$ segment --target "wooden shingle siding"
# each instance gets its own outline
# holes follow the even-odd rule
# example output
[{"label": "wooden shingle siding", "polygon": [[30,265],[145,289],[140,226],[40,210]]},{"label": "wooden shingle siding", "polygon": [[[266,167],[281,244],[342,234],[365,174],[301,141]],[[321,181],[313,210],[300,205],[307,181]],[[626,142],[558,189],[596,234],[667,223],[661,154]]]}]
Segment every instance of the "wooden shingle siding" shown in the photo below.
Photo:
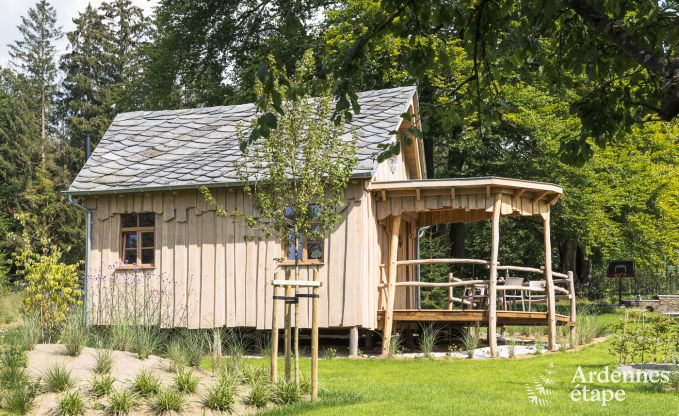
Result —
[{"label": "wooden shingle siding", "polygon": [[[217,215],[213,206],[207,206],[197,189],[139,194],[110,195],[87,199],[88,206],[93,207],[93,238],[90,273],[93,277],[89,299],[93,324],[110,324],[123,317],[128,320],[143,319],[141,309],[162,325],[168,327],[208,328],[225,326],[269,329],[271,324],[272,294],[271,282],[278,267],[274,259],[282,256],[281,243],[272,239],[261,238],[242,225]],[[343,220],[325,241],[325,264],[318,267],[322,281],[319,322],[322,327],[346,327],[358,325],[367,328],[376,328],[377,307],[379,302],[377,287],[383,255],[379,242],[385,239],[383,226],[376,222],[375,202],[370,192],[364,190],[364,181],[354,180],[345,194],[347,205],[342,212]],[[120,220],[122,214],[132,212],[155,212],[156,248],[154,268],[136,271],[119,269]],[[240,188],[213,189],[214,196],[228,211],[237,210],[249,214],[254,211],[250,199]],[[301,302],[301,326],[310,327],[310,302],[303,298]],[[312,279],[312,266],[303,266],[300,279]],[[407,250],[412,251],[411,240],[404,234]]]}]

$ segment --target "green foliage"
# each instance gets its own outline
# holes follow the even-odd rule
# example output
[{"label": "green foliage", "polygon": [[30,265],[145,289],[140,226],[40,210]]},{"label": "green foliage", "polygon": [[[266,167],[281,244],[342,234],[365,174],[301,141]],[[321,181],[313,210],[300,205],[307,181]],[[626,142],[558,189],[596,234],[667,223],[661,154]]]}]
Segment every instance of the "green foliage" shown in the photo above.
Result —
[{"label": "green foliage", "polygon": [[135,338],[135,334],[133,326],[125,322],[120,321],[114,323],[111,328],[111,335],[113,347],[118,350],[127,351],[131,349]]},{"label": "green foliage", "polygon": [[27,313],[38,317],[40,324],[48,339],[52,336],[64,321],[69,310],[73,306],[82,304],[81,298],[82,294],[78,282],[78,265],[69,265],[61,263],[61,250],[54,246],[50,247],[48,254],[40,254],[33,251],[32,247],[26,246],[16,260],[20,267],[22,276],[26,283],[24,302],[24,306]]},{"label": "green foliage", "polygon": [[112,350],[104,348],[100,348],[96,350],[95,357],[95,365],[93,370],[95,374],[100,375],[104,375],[110,373],[112,366],[113,361],[112,354]]},{"label": "green foliage", "polygon": [[303,392],[301,388],[292,381],[288,382],[282,380],[276,385],[275,394],[275,401],[280,404],[289,405],[300,401],[303,397]]},{"label": "green foliage", "polygon": [[[23,295],[19,292],[9,292],[3,293],[2,289],[0,289],[0,326],[14,323],[20,319],[20,306],[23,302]],[[3,279],[0,275],[0,281]]]},{"label": "green foliage", "polygon": [[37,395],[39,384],[31,380],[15,385],[8,389],[0,390],[0,400],[3,404],[2,409],[12,414],[21,415],[27,415],[33,408],[35,399]]},{"label": "green foliage", "polygon": [[330,360],[335,359],[337,355],[337,351],[336,348],[330,347],[325,347],[322,352],[322,357],[325,359]]},{"label": "green foliage", "polygon": [[154,398],[150,405],[152,411],[157,415],[162,415],[174,412],[177,413],[181,413],[187,403],[181,392],[173,389],[162,389]]},{"label": "green foliage", "polygon": [[479,348],[480,342],[480,335],[479,331],[474,328],[465,328],[459,338],[459,340],[467,354],[467,358],[472,359],[474,354],[475,349]]},{"label": "green foliage", "polygon": [[143,360],[148,358],[152,354],[153,354],[158,350],[160,343],[160,335],[158,329],[154,327],[144,326],[134,326],[134,334],[133,338],[132,351],[138,354],[139,359]]},{"label": "green foliage", "polygon": [[198,377],[194,375],[192,370],[188,369],[184,369],[177,372],[175,376],[175,384],[178,391],[185,393],[195,393],[198,385],[199,381]]},{"label": "green foliage", "polygon": [[422,325],[421,328],[419,340],[420,349],[427,357],[431,355],[435,348],[437,344],[441,339],[442,328],[434,324],[430,324],[426,325]]},{"label": "green foliage", "polygon": [[189,364],[187,354],[184,348],[184,344],[179,340],[175,338],[173,338],[168,345],[166,354],[168,359],[171,361],[171,370],[176,371],[182,369]]},{"label": "green foliage", "polygon": [[131,393],[125,390],[114,390],[110,395],[107,411],[111,416],[127,416],[130,412],[137,404],[137,398]]},{"label": "green foliage", "polygon": [[204,406],[212,410],[227,412],[232,412],[235,401],[236,385],[233,383],[221,377],[218,382],[209,388],[203,402]]},{"label": "green foliage", "polygon": [[58,416],[80,416],[85,414],[85,404],[83,398],[78,390],[73,390],[75,391],[66,392],[59,401],[55,414]]},{"label": "green foliage", "polygon": [[61,364],[53,364],[45,370],[42,377],[45,390],[49,392],[61,392],[65,391],[74,385],[74,381],[71,375],[71,371]]},{"label": "green foliage", "polygon": [[[633,363],[667,363],[679,355],[679,328],[672,318],[642,310],[643,311],[625,311],[625,314],[614,327],[615,332],[611,339],[610,348],[610,353],[617,359],[620,364]],[[580,327],[580,320],[578,316],[578,331]]]},{"label": "green foliage", "polygon": [[41,329],[40,324],[37,318],[30,316],[25,316],[21,324],[9,332],[6,336],[8,343],[16,345],[26,351],[32,350],[40,340],[41,336]]},{"label": "green foliage", "polygon": [[77,310],[70,313],[67,318],[61,333],[61,341],[65,346],[69,354],[69,355],[76,356],[80,355],[82,348],[86,345],[89,338],[89,333],[83,312],[78,308]]},{"label": "green foliage", "polygon": [[136,375],[132,389],[136,393],[142,397],[148,397],[157,394],[159,391],[161,386],[160,382],[157,377],[154,376],[145,370],[142,370]]},{"label": "green foliage", "polygon": [[258,408],[263,407],[273,400],[274,396],[271,385],[267,382],[262,382],[256,384],[252,386],[247,396],[247,400],[249,404]]},{"label": "green foliage", "polygon": [[111,393],[113,389],[113,384],[116,380],[109,374],[97,374],[90,380],[90,390],[94,397],[101,397],[107,395]]}]

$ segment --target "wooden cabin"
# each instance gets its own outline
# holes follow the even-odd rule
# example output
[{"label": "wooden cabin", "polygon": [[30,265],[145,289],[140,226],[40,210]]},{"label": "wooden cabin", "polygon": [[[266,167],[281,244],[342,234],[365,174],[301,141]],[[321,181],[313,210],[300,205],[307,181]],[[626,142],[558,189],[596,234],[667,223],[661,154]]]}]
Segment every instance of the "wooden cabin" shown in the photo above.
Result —
[{"label": "wooden cabin", "polygon": [[[197,188],[208,185],[220,206],[252,215],[253,205],[237,179],[233,164],[240,155],[237,125],[247,125],[255,114],[254,104],[180,110],[124,113],[118,115],[66,193],[78,199],[91,215],[86,288],[89,321],[95,325],[143,319],[168,327],[209,328],[226,326],[270,329],[274,273],[292,262],[283,242],[265,238],[246,239],[251,232],[230,219],[217,216],[213,206],[208,205]],[[545,280],[549,311],[506,314],[495,311],[498,275],[497,255],[499,216],[541,215],[546,221],[545,243],[549,243],[549,209],[564,192],[557,185],[499,178],[426,179],[422,141],[414,137],[410,145],[403,145],[401,155],[377,164],[378,145],[397,141],[412,124],[401,116],[406,112],[420,117],[415,86],[358,93],[361,112],[350,122],[358,137],[358,161],[345,197],[344,221],[321,241],[306,241],[302,260],[302,278],[311,280],[313,270],[318,270],[321,279],[319,324],[321,328],[349,328],[354,341],[359,330],[385,330],[387,339],[395,322],[438,321],[482,322],[492,327],[514,320],[522,324],[573,323],[574,317],[555,316],[554,308],[554,285],[549,248],[544,269],[514,268],[512,272],[539,273]],[[489,268],[488,278],[475,284],[490,288],[488,310],[479,310],[474,300],[466,311],[464,299],[451,300],[460,310],[428,311],[419,310],[418,287],[427,287],[418,277],[418,265],[439,262],[454,264],[472,261]],[[487,220],[493,221],[493,259],[417,259],[417,228],[435,224]],[[310,327],[309,309],[304,303],[300,327]],[[447,287],[464,286],[463,282],[451,281]],[[565,294],[574,299],[572,287]],[[274,261],[284,256],[285,262]]]}]

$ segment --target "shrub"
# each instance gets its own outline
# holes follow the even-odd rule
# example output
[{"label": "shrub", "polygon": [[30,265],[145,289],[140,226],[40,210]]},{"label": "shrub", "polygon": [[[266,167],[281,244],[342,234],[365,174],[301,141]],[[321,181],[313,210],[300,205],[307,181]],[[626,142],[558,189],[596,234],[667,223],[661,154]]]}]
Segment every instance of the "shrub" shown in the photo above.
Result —
[{"label": "shrub", "polygon": [[253,385],[247,397],[247,400],[250,405],[257,407],[263,407],[267,405],[272,399],[272,391],[270,386],[267,382],[258,383]]},{"label": "shrub", "polygon": [[580,314],[577,318],[577,324],[576,331],[577,341],[579,345],[591,343],[595,338],[604,334],[605,328],[598,316],[587,314]]},{"label": "shrub", "polygon": [[508,353],[508,357],[511,358],[515,358],[516,356],[516,348],[518,344],[516,340],[512,339],[510,339],[507,345]]},{"label": "shrub", "polygon": [[101,397],[107,395],[111,393],[113,389],[112,387],[115,380],[111,375],[107,374],[100,374],[93,377],[90,383],[90,390],[92,394],[96,397]]},{"label": "shrub", "polygon": [[2,285],[0,283],[0,325],[6,325],[14,323],[20,319],[20,306],[23,300],[23,295],[18,292],[13,292],[3,293]]},{"label": "shrub", "polygon": [[151,354],[155,353],[158,348],[160,342],[158,333],[156,329],[152,327],[138,326],[134,330],[134,335],[132,341],[132,351],[138,354],[139,359],[143,360],[148,358]]},{"label": "shrub", "polygon": [[132,389],[136,393],[142,397],[148,397],[152,395],[157,394],[160,389],[160,381],[154,376],[149,373],[145,370],[142,370],[136,375]]},{"label": "shrub", "polygon": [[61,341],[64,345],[71,356],[79,356],[83,348],[87,343],[89,336],[86,324],[85,325],[84,315],[80,312],[76,312],[70,314],[66,320],[61,336]]},{"label": "shrub", "polygon": [[323,350],[322,357],[325,359],[331,360],[336,358],[337,354],[337,352],[336,348],[328,347]]},{"label": "shrub", "polygon": [[302,396],[302,389],[297,386],[293,381],[287,382],[283,380],[278,382],[276,386],[276,393],[275,398],[277,403],[282,404],[290,404],[295,403],[301,400]]},{"label": "shrub", "polygon": [[6,411],[10,414],[23,415],[29,413],[33,406],[38,390],[38,383],[26,378],[25,382],[15,385],[8,389],[2,390],[0,388],[0,402],[4,402],[2,409]]},{"label": "shrub", "polygon": [[188,359],[184,350],[183,344],[180,340],[173,339],[167,347],[166,354],[167,358],[171,361],[171,371],[176,371],[182,369],[188,365]]},{"label": "shrub", "polygon": [[185,400],[180,392],[172,389],[162,389],[156,396],[151,404],[151,409],[155,414],[160,415],[172,412],[181,413],[185,406]]},{"label": "shrub", "polygon": [[95,365],[93,370],[95,374],[106,374],[110,373],[112,366],[113,359],[112,358],[112,351],[108,349],[98,349],[95,354]]},{"label": "shrub", "polygon": [[59,401],[55,414],[57,416],[79,416],[84,415],[85,411],[85,405],[82,397],[78,390],[65,393],[63,397]]},{"label": "shrub", "polygon": [[389,353],[390,355],[402,353],[403,351],[403,340],[400,332],[393,334],[390,340],[389,347]]},{"label": "shrub", "polygon": [[459,340],[463,346],[464,349],[467,353],[467,358],[471,359],[473,358],[474,350],[478,348],[480,343],[480,335],[478,330],[470,328],[465,328],[459,338]]},{"label": "shrub", "polygon": [[16,344],[10,343],[4,349],[0,357],[0,389],[5,388],[7,389],[26,383],[28,376],[25,370],[28,360],[28,356],[25,350],[20,346]]},{"label": "shrub", "polygon": [[42,331],[39,320],[33,316],[25,316],[21,325],[11,331],[7,337],[9,343],[20,346],[23,349],[27,351],[32,350],[40,340]]},{"label": "shrub", "polygon": [[48,246],[47,254],[37,254],[28,244],[17,257],[17,263],[19,267],[19,271],[26,283],[24,302],[24,307],[27,314],[38,317],[40,325],[49,341],[64,321],[69,310],[74,305],[80,305],[82,295],[78,282],[78,264],[67,265],[60,262],[61,256],[61,250],[56,246]]},{"label": "shrub", "polygon": [[129,325],[125,322],[115,322],[111,328],[111,339],[113,347],[114,348],[121,351],[128,351],[131,347],[133,343],[134,339],[134,329]]},{"label": "shrub", "polygon": [[64,366],[60,364],[55,364],[50,367],[44,372],[43,377],[46,391],[51,392],[62,392],[71,387],[74,383],[69,370]]},{"label": "shrub", "polygon": [[185,369],[178,372],[175,377],[175,381],[177,389],[181,392],[190,393],[195,393],[199,382],[199,379],[194,375],[192,371],[188,369]]},{"label": "shrub", "polygon": [[231,412],[235,401],[234,397],[236,390],[235,384],[229,382],[225,379],[221,378],[218,383],[208,389],[208,391],[203,401],[204,406],[212,410]]},{"label": "shrub", "polygon": [[137,401],[135,396],[131,393],[125,390],[114,390],[110,396],[108,409],[108,413],[113,416],[124,416],[128,415],[131,409],[136,406]]},{"label": "shrub", "polygon": [[423,353],[428,357],[430,356],[437,344],[440,340],[442,331],[441,327],[431,324],[427,325],[422,325],[422,330],[420,336],[420,348]]},{"label": "shrub", "polygon": [[679,392],[679,370],[674,370],[669,373],[669,379],[667,384],[665,388],[666,390],[675,392]]}]

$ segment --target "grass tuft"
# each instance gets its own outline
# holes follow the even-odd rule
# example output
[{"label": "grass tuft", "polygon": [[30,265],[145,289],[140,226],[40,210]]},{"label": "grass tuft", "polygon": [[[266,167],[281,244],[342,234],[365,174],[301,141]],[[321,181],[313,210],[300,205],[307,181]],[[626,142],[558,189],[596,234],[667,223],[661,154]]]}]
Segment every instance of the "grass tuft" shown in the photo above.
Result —
[{"label": "grass tuft", "polygon": [[113,384],[115,380],[110,374],[100,374],[93,377],[90,382],[90,390],[92,394],[96,397],[101,397],[107,395],[111,393],[113,389]]},{"label": "grass tuft", "polygon": [[190,369],[185,369],[178,372],[175,377],[175,383],[178,391],[186,393],[195,393],[199,382],[199,380],[193,373]]},{"label": "grass tuft", "polygon": [[159,380],[154,376],[143,369],[136,375],[132,389],[137,394],[142,397],[148,397],[156,394],[159,392],[161,385]]},{"label": "grass tuft", "polygon": [[110,373],[112,366],[113,359],[112,358],[112,351],[109,349],[98,349],[95,354],[95,365],[93,370],[95,374],[106,374]]},{"label": "grass tuft", "polygon": [[459,340],[467,354],[467,358],[472,359],[475,349],[479,348],[480,342],[480,334],[478,330],[471,328],[465,328],[459,338]]},{"label": "grass tuft", "polygon": [[221,378],[218,383],[208,389],[208,391],[203,401],[204,406],[212,410],[226,412],[230,412],[232,411],[235,400],[236,385],[223,378]]},{"label": "grass tuft", "polygon": [[61,334],[61,343],[63,343],[69,355],[73,356],[77,356],[81,354],[83,348],[87,343],[89,336],[88,330],[84,320],[84,315],[80,312],[75,312],[70,314],[67,318]]},{"label": "grass tuft", "polygon": [[272,389],[268,382],[261,382],[263,383],[258,383],[252,386],[248,395],[247,396],[247,400],[250,405],[260,408],[265,406],[272,401],[273,395]]},{"label": "grass tuft", "polygon": [[425,356],[430,357],[441,337],[442,327],[432,324],[427,325],[423,325],[421,328],[420,341],[420,348],[422,352]]},{"label": "grass tuft", "polygon": [[172,412],[181,413],[186,404],[185,399],[179,391],[172,389],[163,389],[155,397],[150,406],[155,415],[164,415]]},{"label": "grass tuft", "polygon": [[108,414],[112,416],[127,416],[130,412],[137,404],[137,400],[135,396],[128,391],[124,390],[115,390],[111,393],[109,401],[109,405],[107,409]]},{"label": "grass tuft", "polygon": [[134,334],[132,342],[132,351],[137,353],[139,359],[144,360],[157,351],[160,344],[160,337],[157,329],[152,327],[139,326],[134,329]]},{"label": "grass tuft", "polygon": [[43,374],[43,377],[45,385],[45,390],[49,392],[61,392],[65,391],[74,385],[74,381],[69,370],[63,364],[54,364],[47,369]]},{"label": "grass tuft", "polygon": [[85,414],[85,404],[83,399],[79,391],[75,390],[70,392],[66,392],[62,398],[59,401],[55,414],[57,416],[81,416]]}]

